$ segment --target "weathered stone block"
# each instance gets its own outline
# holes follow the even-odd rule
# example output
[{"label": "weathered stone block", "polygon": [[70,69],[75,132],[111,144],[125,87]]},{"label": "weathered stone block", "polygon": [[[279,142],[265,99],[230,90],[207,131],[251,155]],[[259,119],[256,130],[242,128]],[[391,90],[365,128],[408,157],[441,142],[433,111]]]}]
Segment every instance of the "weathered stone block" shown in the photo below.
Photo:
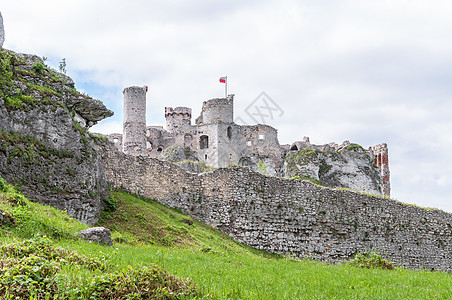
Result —
[{"label": "weathered stone block", "polygon": [[92,227],[94,228],[89,228],[76,233],[76,236],[80,236],[81,238],[90,242],[94,242],[100,244],[111,246],[113,246],[113,244],[111,238],[111,233],[109,229],[102,227]]}]

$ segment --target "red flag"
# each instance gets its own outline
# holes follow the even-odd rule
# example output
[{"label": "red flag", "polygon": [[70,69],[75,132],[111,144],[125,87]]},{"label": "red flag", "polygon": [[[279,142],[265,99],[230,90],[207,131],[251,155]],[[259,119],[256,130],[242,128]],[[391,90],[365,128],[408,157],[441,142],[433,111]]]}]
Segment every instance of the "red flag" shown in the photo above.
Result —
[{"label": "red flag", "polygon": [[219,83],[226,83],[226,78],[228,77],[220,77],[219,81],[221,82]]}]

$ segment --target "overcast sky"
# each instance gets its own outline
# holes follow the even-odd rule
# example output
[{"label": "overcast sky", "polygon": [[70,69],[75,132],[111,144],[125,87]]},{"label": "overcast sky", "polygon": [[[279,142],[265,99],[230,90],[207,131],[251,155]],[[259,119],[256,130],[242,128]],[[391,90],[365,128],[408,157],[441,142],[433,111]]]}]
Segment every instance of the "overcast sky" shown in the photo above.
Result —
[{"label": "overcast sky", "polygon": [[321,144],[348,140],[366,147],[384,142],[388,143],[393,198],[422,206],[440,208],[452,213],[452,38],[452,1],[423,0],[343,1],[278,0],[244,1],[181,0],[149,1],[84,0],[70,1],[2,0],[0,7],[6,32],[5,48],[47,57],[49,65],[57,68],[59,61],[66,57],[68,74],[75,80],[77,88],[103,101],[116,115],[102,122],[92,130],[103,133],[122,132],[123,87],[148,85],[147,117],[148,125],[164,125],[164,106],[187,106],[193,108],[194,117],[198,116],[203,100],[224,96],[224,84],[218,82],[221,76],[228,76],[228,92],[235,94],[235,115],[241,124],[254,124],[253,120],[246,112],[263,103],[258,96],[264,91],[281,110],[263,121],[278,129],[280,144],[290,144],[308,135],[312,143]]}]

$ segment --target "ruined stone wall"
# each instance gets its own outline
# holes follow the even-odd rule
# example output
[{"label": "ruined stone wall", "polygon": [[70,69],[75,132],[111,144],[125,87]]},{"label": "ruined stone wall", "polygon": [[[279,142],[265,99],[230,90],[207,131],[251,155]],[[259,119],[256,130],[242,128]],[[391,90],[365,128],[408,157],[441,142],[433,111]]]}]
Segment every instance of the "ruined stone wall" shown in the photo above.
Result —
[{"label": "ruined stone wall", "polygon": [[192,112],[191,108],[185,107],[177,107],[173,109],[172,107],[165,107],[166,128],[168,132],[173,133],[179,132],[181,129],[183,124],[184,125],[190,125],[191,123]]},{"label": "ruined stone wall", "polygon": [[197,131],[198,159],[204,162],[210,166],[219,167],[219,155],[218,151],[219,133],[219,129],[218,124],[207,124],[203,125],[199,125]]},{"label": "ruined stone wall", "polygon": [[281,170],[283,162],[283,151],[279,143],[277,135],[277,130],[270,126],[259,124],[260,125],[246,126],[241,126],[241,132],[244,140],[242,144],[244,148],[244,153],[242,156],[240,165],[248,166],[252,169],[267,175],[276,176],[281,176]]},{"label": "ruined stone wall", "polygon": [[122,151],[123,147],[123,138],[122,134],[114,133],[112,134],[108,134],[107,136],[108,140],[114,144],[118,151]]},{"label": "ruined stone wall", "polygon": [[175,165],[150,158],[128,156],[115,150],[112,144],[104,144],[99,147],[99,153],[103,162],[106,176],[113,188],[120,188],[155,199],[168,206],[178,208],[197,219],[217,228],[239,241],[256,248],[280,254],[314,258],[322,261],[337,262],[351,258],[356,252],[371,249],[378,251],[387,259],[407,268],[419,268],[452,271],[452,215],[439,210],[428,210],[404,204],[387,198],[370,196],[352,191],[319,187],[307,181],[293,180],[264,176],[244,168],[224,168],[198,175],[186,173]]}]

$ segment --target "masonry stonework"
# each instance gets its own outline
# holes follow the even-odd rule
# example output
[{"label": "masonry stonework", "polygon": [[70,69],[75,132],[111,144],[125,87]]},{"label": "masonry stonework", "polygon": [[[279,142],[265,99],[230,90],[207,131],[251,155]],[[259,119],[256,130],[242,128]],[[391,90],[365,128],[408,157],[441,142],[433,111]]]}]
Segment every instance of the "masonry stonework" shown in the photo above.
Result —
[{"label": "masonry stonework", "polygon": [[185,213],[222,231],[239,241],[253,247],[275,253],[302,258],[308,257],[328,262],[340,262],[351,258],[354,254],[372,249],[381,253],[383,257],[407,268],[452,271],[452,215],[439,210],[429,210],[409,205],[383,197],[372,196],[344,189],[335,189],[317,186],[308,181],[294,180],[265,176],[245,168],[235,167],[221,168],[214,171],[200,174],[187,173],[176,165],[145,156],[131,156],[118,151],[112,143],[103,143],[98,149],[104,168],[107,180],[113,188],[122,189],[155,199],[168,206],[180,209]]}]

